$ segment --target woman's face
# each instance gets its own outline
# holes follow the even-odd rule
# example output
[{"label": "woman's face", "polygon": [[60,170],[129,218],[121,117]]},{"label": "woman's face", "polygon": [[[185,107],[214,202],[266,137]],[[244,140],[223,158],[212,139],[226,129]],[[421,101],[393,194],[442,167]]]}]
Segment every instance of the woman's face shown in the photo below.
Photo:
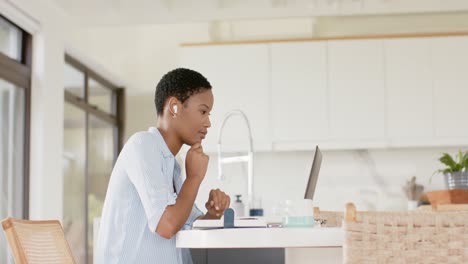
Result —
[{"label": "woman's face", "polygon": [[178,132],[182,139],[183,143],[190,145],[200,142],[206,137],[209,127],[211,127],[210,118],[210,113],[213,107],[214,99],[211,89],[206,89],[191,96],[186,100],[181,108],[180,114],[177,115],[177,122]]}]

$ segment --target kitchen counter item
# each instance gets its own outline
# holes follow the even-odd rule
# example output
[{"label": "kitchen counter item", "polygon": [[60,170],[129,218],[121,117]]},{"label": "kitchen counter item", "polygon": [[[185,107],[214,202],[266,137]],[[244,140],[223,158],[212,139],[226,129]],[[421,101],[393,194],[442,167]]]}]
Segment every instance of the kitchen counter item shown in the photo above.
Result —
[{"label": "kitchen counter item", "polygon": [[285,214],[283,222],[283,227],[313,227],[315,222],[314,217],[313,207],[312,200],[308,199],[303,199],[299,200],[286,200]]},{"label": "kitchen counter item", "polygon": [[443,190],[427,192],[426,194],[431,204],[431,205],[446,204],[468,204],[468,189],[454,189],[452,190]]}]

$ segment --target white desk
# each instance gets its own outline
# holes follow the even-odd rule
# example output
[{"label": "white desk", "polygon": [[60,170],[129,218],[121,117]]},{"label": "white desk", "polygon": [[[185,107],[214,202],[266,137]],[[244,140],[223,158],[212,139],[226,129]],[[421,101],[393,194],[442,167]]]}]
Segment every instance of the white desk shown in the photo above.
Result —
[{"label": "white desk", "polygon": [[222,248],[286,248],[286,263],[342,263],[342,248],[344,233],[341,228],[235,228],[233,229],[190,230],[179,231],[176,237],[176,246],[179,248],[203,248],[207,249]]},{"label": "white desk", "polygon": [[180,248],[291,248],[322,247],[342,247],[343,241],[343,232],[341,228],[235,228],[231,229],[190,230],[179,231],[176,238],[176,246]]}]

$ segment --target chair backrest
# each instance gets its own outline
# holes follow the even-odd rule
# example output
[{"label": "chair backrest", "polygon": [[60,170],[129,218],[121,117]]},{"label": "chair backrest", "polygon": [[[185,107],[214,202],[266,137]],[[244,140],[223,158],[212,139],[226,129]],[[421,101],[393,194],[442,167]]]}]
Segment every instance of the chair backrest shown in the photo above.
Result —
[{"label": "chair backrest", "polygon": [[332,211],[321,211],[319,207],[315,207],[313,208],[314,214],[314,219],[321,222],[321,226],[324,227],[341,227],[344,216],[344,212]]},{"label": "chair backrest", "polygon": [[358,212],[353,204],[347,204],[343,227],[345,234],[343,249],[343,263],[463,263],[468,263],[468,211],[428,211],[390,212]]},{"label": "chair backrest", "polygon": [[75,264],[73,256],[69,246],[65,238],[63,229],[59,221],[55,220],[39,221],[23,220],[12,218],[7,218],[2,221],[2,226],[16,262],[22,264],[33,263],[56,264]]}]

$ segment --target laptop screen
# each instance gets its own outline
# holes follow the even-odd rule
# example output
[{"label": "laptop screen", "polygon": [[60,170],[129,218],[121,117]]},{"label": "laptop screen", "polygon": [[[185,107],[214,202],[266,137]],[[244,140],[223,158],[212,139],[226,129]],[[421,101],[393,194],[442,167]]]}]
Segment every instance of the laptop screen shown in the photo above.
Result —
[{"label": "laptop screen", "polygon": [[316,186],[322,161],[322,154],[318,146],[316,146],[316,148],[312,165],[304,197],[304,199],[313,199],[314,194]]}]

